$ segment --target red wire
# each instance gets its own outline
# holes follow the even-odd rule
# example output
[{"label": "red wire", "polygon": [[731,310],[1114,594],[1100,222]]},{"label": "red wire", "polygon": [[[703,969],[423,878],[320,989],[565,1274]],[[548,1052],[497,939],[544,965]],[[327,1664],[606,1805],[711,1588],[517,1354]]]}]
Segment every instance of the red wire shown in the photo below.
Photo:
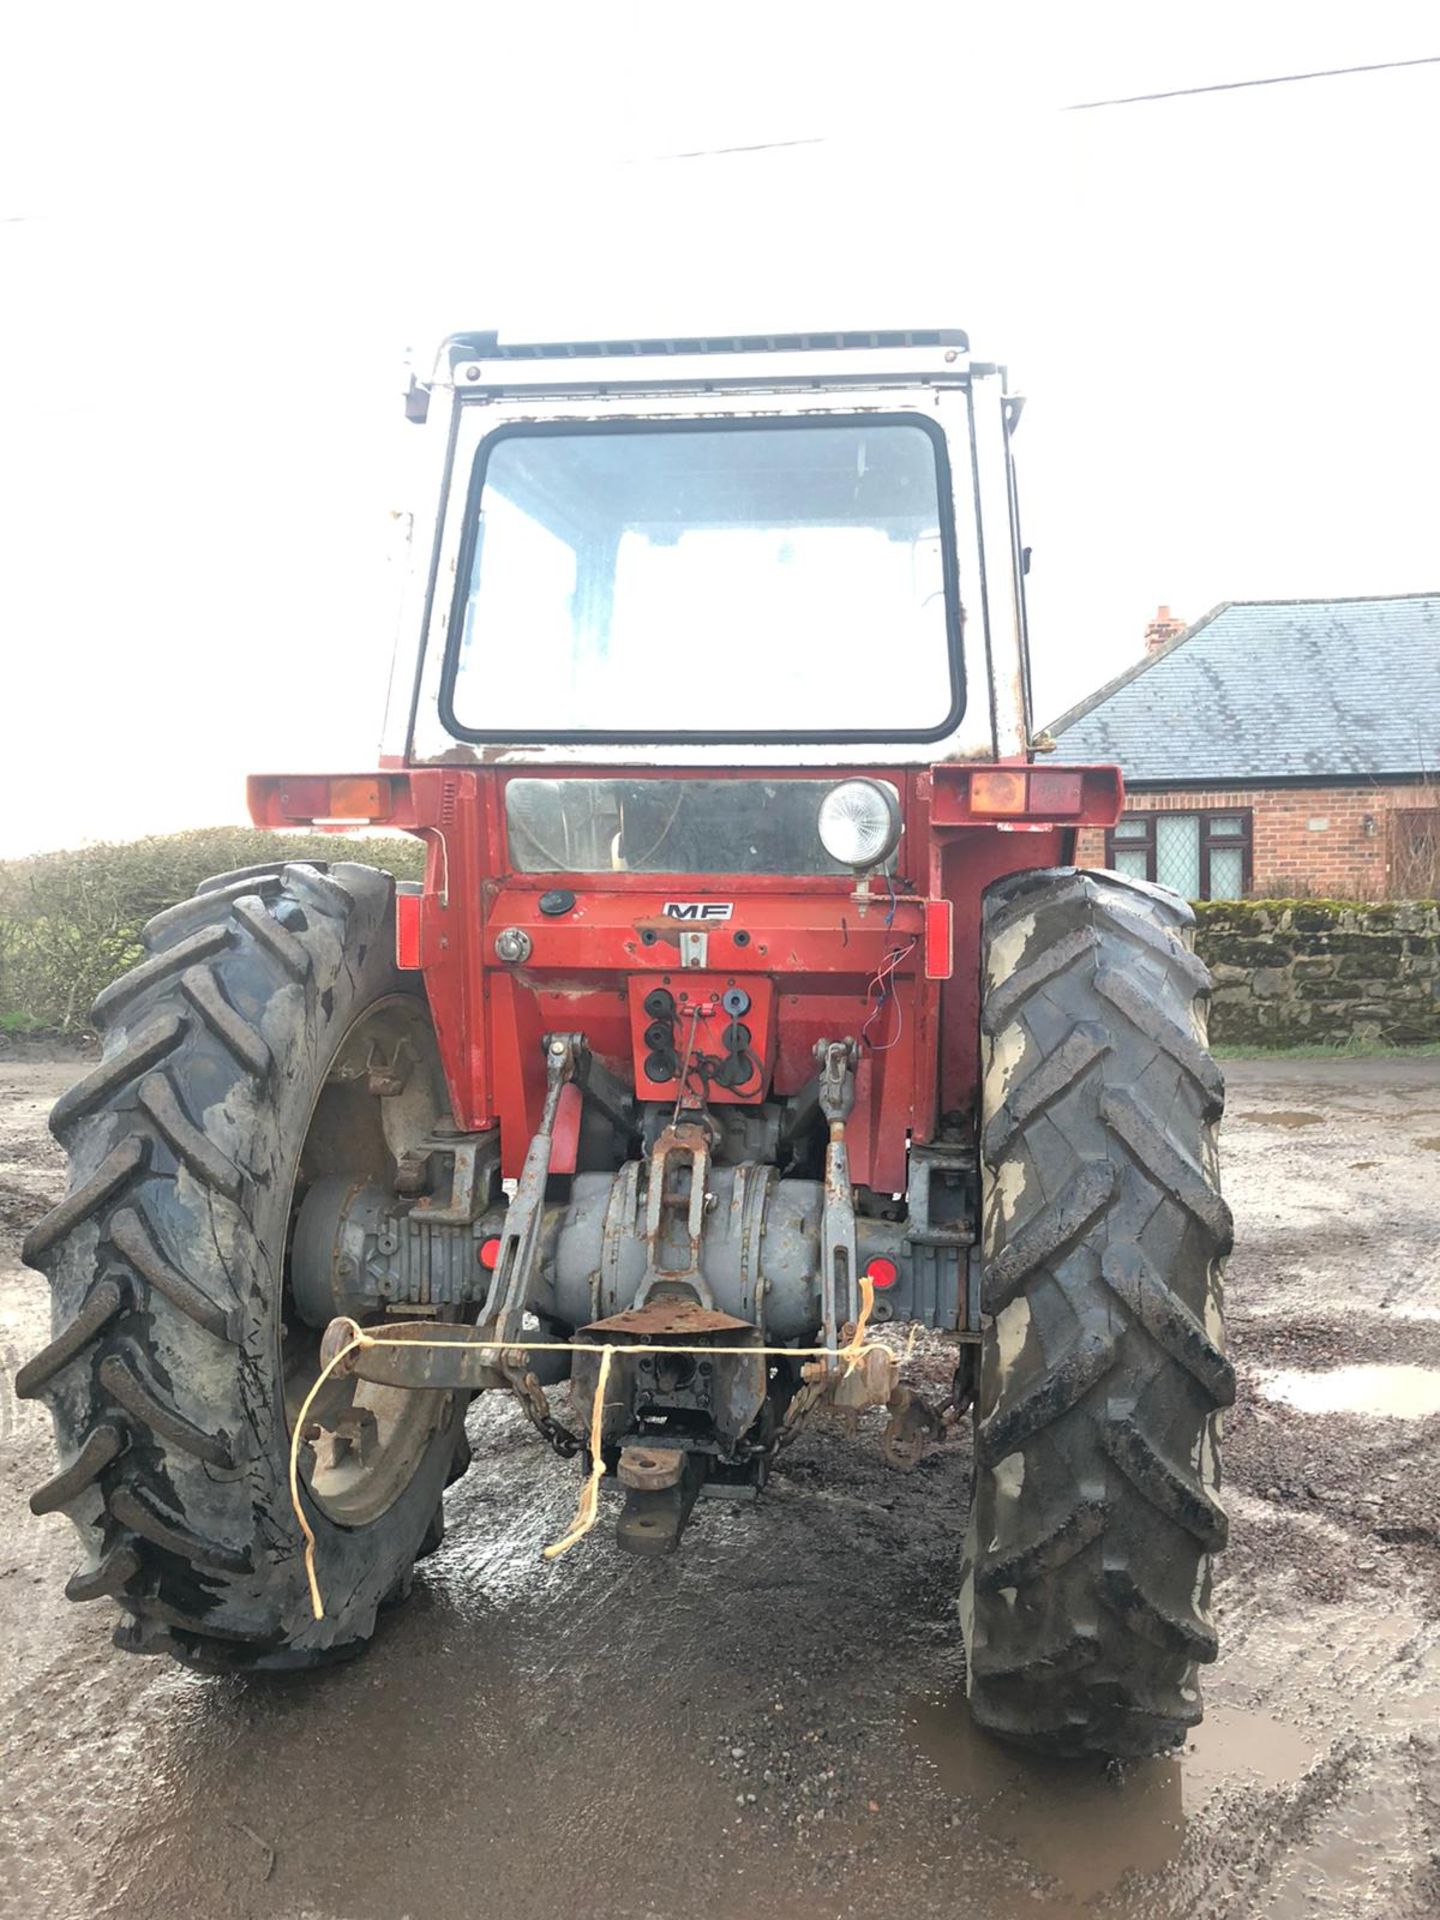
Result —
[{"label": "red wire", "polygon": [[[861,1038],[874,1052],[890,1050],[897,1044],[903,1030],[903,1005],[892,989],[895,974],[902,963],[916,948],[918,940],[912,938],[906,947],[892,949],[885,957],[866,990],[867,1005],[873,993],[879,996],[861,1028]],[[881,1044],[869,1038],[869,1031],[887,1004],[892,998],[897,1011],[895,1030],[891,1037]]]}]

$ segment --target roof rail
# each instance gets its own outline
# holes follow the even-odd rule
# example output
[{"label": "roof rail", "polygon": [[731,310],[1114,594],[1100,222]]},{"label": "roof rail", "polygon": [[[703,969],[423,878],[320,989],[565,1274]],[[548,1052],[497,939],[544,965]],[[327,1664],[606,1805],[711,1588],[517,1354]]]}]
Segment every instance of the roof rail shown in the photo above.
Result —
[{"label": "roof rail", "polygon": [[480,357],[489,361],[589,360],[817,351],[942,347],[969,351],[969,338],[961,329],[889,329],[791,333],[714,335],[555,342],[502,342],[497,332],[471,332],[454,335],[445,343],[451,366]]}]

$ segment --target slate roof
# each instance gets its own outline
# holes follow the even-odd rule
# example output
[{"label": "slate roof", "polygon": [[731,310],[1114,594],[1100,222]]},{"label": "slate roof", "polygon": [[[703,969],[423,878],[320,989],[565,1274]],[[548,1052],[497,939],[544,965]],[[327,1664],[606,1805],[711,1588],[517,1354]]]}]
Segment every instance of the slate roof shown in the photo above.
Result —
[{"label": "slate roof", "polygon": [[1440,599],[1440,593],[1358,599],[1224,602],[1179,636],[1051,723],[1062,758],[1069,762],[1117,761],[1130,784],[1262,781],[1429,773],[1440,776]]}]

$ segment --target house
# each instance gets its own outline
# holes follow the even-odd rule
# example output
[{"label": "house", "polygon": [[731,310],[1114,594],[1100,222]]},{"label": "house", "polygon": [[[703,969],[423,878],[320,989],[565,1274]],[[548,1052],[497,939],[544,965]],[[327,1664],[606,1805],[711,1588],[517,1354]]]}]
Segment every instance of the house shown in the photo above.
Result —
[{"label": "house", "polygon": [[1082,831],[1076,858],[1169,885],[1190,898],[1307,895],[1347,899],[1434,898],[1440,891],[1440,593],[1375,598],[1226,602],[1186,629],[1163,607],[1147,634],[1147,653],[1131,668],[1063,715],[1049,730],[1066,762],[1119,762],[1127,784],[1126,814],[1112,831]]}]

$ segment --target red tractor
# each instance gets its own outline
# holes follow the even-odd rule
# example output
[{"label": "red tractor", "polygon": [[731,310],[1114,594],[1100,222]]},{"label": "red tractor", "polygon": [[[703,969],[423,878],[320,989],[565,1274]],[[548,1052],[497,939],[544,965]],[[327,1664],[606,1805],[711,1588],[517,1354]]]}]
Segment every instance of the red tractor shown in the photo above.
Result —
[{"label": "red tractor", "polygon": [[31,1505],[69,1513],[86,1549],[69,1595],[118,1603],[117,1644],[214,1671],[302,1668],[358,1651],[441,1535],[443,1491],[469,1464],[463,1412],[477,1391],[514,1393],[546,1439],[614,1482],[619,1543],[642,1554],[675,1547],[699,1494],[755,1498],[779,1449],[818,1408],[889,1404],[891,1453],[911,1453],[943,1414],[898,1385],[894,1360],[854,1341],[857,1322],[921,1323],[955,1339],[952,1414],[974,1408],[974,1487],[959,1604],[973,1714],[995,1734],[1060,1753],[1146,1754],[1177,1743],[1200,1715],[1196,1665],[1214,1656],[1210,1557],[1224,1543],[1217,1437],[1234,1381],[1222,1347],[1221,1270],[1231,1226],[1216,1180],[1222,1079],[1204,1047],[1208,976],[1189,948],[1190,910],[1166,890],[1072,865],[1076,828],[1114,823],[1122,800],[1115,768],[1052,766],[1032,728],[1012,438],[1022,404],[954,331],[525,344],[460,334],[407,402],[433,448],[433,512],[414,537],[416,564],[377,771],[253,779],[256,823],[402,829],[427,846],[423,886],[356,864],[271,864],[219,877],[148,924],[145,958],[96,1003],[104,1057],[57,1105],[51,1125],[71,1156],[71,1191],[26,1243],[54,1286],[54,1339],[18,1382],[53,1408],[61,1466]]}]

